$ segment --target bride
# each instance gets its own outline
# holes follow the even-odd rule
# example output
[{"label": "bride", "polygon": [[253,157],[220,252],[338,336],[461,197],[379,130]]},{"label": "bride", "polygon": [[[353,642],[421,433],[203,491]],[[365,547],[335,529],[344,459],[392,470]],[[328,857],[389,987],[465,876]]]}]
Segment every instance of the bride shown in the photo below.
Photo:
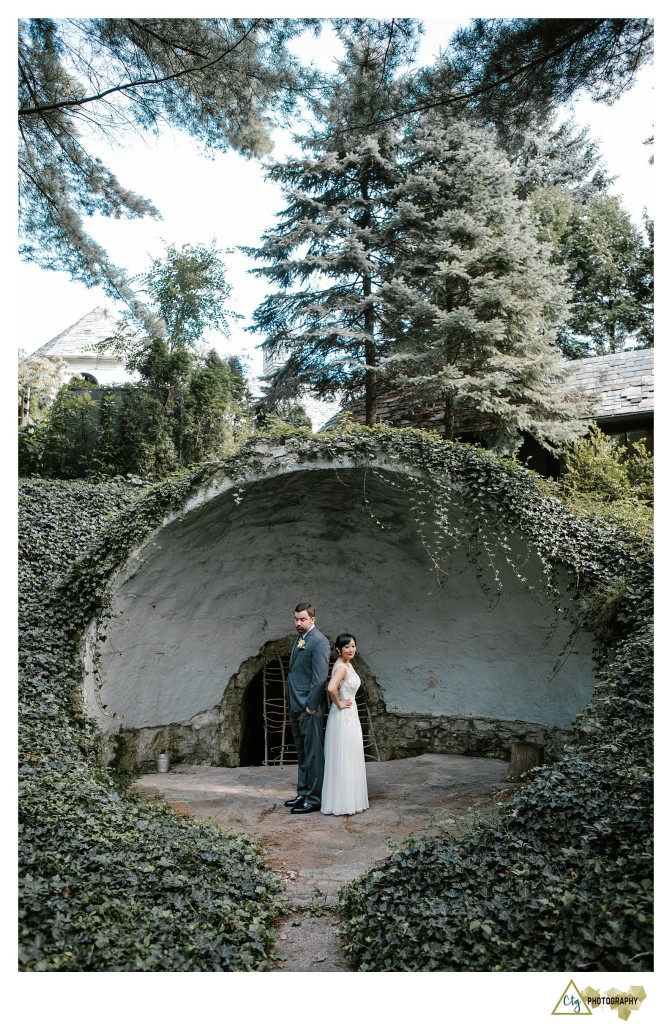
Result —
[{"label": "bride", "polygon": [[334,664],[328,689],[331,705],[327,720],[325,740],[325,763],[321,805],[322,814],[351,815],[369,807],[364,756],[362,729],[354,697],[362,681],[350,663],[356,653],[356,638],[348,633],[342,633],[336,638],[335,645],[339,655]]}]

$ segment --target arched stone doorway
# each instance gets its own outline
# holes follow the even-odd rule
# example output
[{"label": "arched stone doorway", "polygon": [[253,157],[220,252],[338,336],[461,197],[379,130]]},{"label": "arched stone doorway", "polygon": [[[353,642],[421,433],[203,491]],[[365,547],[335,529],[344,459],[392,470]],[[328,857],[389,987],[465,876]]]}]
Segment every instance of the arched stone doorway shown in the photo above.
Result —
[{"label": "arched stone doorway", "polygon": [[[240,735],[239,762],[240,766],[263,765],[287,766],[297,764],[297,759],[285,696],[285,685],[293,637],[270,643],[265,649],[263,664],[255,671],[240,693],[241,680],[249,677],[249,669],[257,668],[258,658],[251,659],[252,666],[242,666],[233,687],[226,688],[231,694],[230,702],[224,699],[222,705],[222,719],[236,719],[235,705],[239,708],[237,715]],[[379,760],[374,721],[382,702],[375,679],[363,659],[357,658],[354,665],[363,682],[357,695],[357,704],[364,739],[365,759]],[[332,654],[330,669],[335,659]]]}]

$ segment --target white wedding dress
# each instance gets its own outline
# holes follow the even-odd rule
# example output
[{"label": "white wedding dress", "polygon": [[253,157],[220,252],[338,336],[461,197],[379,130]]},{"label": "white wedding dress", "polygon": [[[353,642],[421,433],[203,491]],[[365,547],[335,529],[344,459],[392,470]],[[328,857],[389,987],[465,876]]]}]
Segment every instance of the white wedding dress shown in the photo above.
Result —
[{"label": "white wedding dress", "polygon": [[352,706],[342,710],[332,702],[327,719],[325,742],[325,762],[321,804],[323,814],[348,815],[363,811],[369,807],[362,731],[355,699],[355,695],[361,684],[359,676],[348,662],[346,666],[347,674],[339,689],[339,700],[352,699]]}]

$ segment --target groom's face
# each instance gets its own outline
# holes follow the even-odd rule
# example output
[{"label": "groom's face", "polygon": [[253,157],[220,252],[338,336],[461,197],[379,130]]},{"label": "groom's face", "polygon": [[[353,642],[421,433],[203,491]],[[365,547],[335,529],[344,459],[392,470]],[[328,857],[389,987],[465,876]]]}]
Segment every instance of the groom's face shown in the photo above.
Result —
[{"label": "groom's face", "polygon": [[315,618],[310,616],[306,610],[294,613],[296,631],[300,634],[305,634],[314,624]]}]

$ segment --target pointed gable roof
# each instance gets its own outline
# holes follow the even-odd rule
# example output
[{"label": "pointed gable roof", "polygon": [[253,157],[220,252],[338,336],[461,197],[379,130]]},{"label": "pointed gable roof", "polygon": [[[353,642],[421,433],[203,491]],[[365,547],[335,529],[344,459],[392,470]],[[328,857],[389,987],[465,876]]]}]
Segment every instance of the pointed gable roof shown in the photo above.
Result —
[{"label": "pointed gable roof", "polygon": [[113,336],[118,329],[120,317],[104,307],[97,307],[74,324],[56,336],[32,354],[33,357],[57,356],[66,359],[90,355],[94,345]]}]

